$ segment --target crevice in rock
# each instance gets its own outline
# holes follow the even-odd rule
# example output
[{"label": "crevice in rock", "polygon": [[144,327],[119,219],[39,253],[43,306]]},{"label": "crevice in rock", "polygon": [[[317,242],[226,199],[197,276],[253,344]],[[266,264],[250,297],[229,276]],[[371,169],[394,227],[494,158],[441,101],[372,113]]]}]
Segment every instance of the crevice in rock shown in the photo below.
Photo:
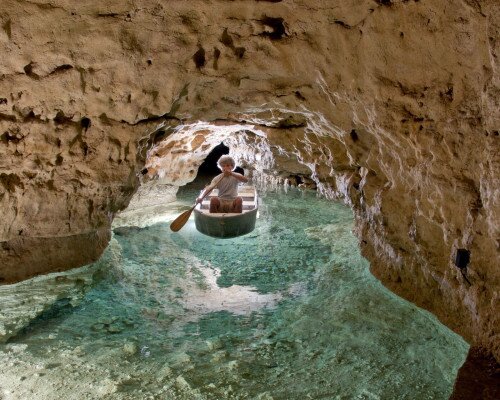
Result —
[{"label": "crevice in rock", "polygon": [[67,12],[68,11],[64,8],[60,6],[57,6],[53,4],[49,3],[40,3],[27,0],[24,1],[24,2],[32,5],[43,10],[48,10],[48,9],[52,10],[56,10],[58,9],[63,10]]},{"label": "crevice in rock", "polygon": [[392,6],[394,3],[394,1],[392,0],[374,0],[376,3],[382,6]]},{"label": "crevice in rock", "polygon": [[353,27],[343,21],[335,19],[333,22],[338,25],[342,27],[347,29],[351,29]]},{"label": "crevice in rock", "polygon": [[112,126],[114,121],[110,118],[108,117],[106,113],[101,113],[99,116],[99,121],[103,124],[108,126]]},{"label": "crevice in rock", "polygon": [[6,114],[2,113],[0,113],[0,120],[8,121],[12,122],[16,122],[17,120],[17,118],[13,115]]},{"label": "crevice in rock", "polygon": [[0,137],[2,141],[3,142],[7,144],[10,143],[16,144],[20,142],[24,137],[24,136],[19,133],[15,133],[7,131],[5,131]]},{"label": "crevice in rock", "polygon": [[35,120],[41,121],[40,117],[35,114],[33,110],[30,110],[25,116],[24,114],[23,122],[30,122],[37,121]]},{"label": "crevice in rock", "polygon": [[485,13],[483,11],[481,2],[478,0],[463,0],[464,3],[472,9],[479,14],[484,17],[486,17]]},{"label": "crevice in rock", "polygon": [[13,39],[12,38],[12,22],[10,18],[2,25],[2,28],[5,32],[6,33],[9,40]]},{"label": "crevice in rock", "polygon": [[234,51],[235,56],[241,59],[244,55],[246,50],[244,47],[235,47],[233,51]]},{"label": "crevice in rock", "polygon": [[98,13],[95,15],[99,18],[111,18],[122,17],[123,15],[123,14],[115,12],[105,12],[103,13]]},{"label": "crevice in rock", "polygon": [[193,60],[197,68],[200,69],[204,67],[206,63],[205,52],[206,51],[202,48],[204,47],[199,46],[199,50],[193,55]]},{"label": "crevice in rock", "polygon": [[170,127],[163,127],[153,132],[151,136],[152,136],[153,140],[153,144],[156,144],[160,142],[168,137],[168,135],[172,133],[172,131]]},{"label": "crevice in rock", "polygon": [[295,91],[294,93],[295,97],[296,97],[300,100],[305,101],[306,99],[302,94],[300,91]]},{"label": "crevice in rock", "polygon": [[59,125],[62,124],[66,124],[72,122],[72,117],[70,117],[66,116],[62,110],[59,110],[56,115],[54,119],[54,122]]},{"label": "crevice in rock", "polygon": [[83,137],[82,132],[80,132],[70,141],[69,146],[69,150],[71,155],[78,154],[73,151],[73,147],[77,142],[80,144],[79,148],[83,154],[83,158],[87,156],[89,152],[89,148],[88,144],[84,141]]},{"label": "crevice in rock", "polygon": [[169,117],[171,116],[173,117],[179,108],[182,101],[188,94],[189,83],[186,83],[183,87],[179,93],[178,97],[173,101],[171,108],[168,113],[164,114],[165,117]]},{"label": "crevice in rock", "polygon": [[[140,120],[136,122],[131,124],[129,123],[127,124],[134,126],[148,123],[152,122],[156,122],[161,120],[168,121],[172,120],[181,122],[181,120],[173,115],[172,115],[170,111],[166,113],[161,115],[154,115]],[[127,123],[124,121],[120,121],[118,122]]]},{"label": "crevice in rock", "polygon": [[232,38],[229,34],[228,32],[228,28],[225,28],[222,35],[220,40],[224,45],[232,50],[236,57],[241,58],[239,59],[243,58],[243,56],[246,50],[244,47],[236,47]]},{"label": "crevice in rock", "polygon": [[13,173],[0,173],[0,182],[8,192],[13,192],[19,187],[20,189],[24,189],[24,185],[19,176]]},{"label": "crevice in rock", "polygon": [[41,77],[33,71],[33,69],[36,64],[33,61],[23,67],[25,74],[32,78],[33,79],[38,79]]},{"label": "crevice in rock", "polygon": [[90,128],[92,123],[90,118],[86,117],[83,117],[80,122],[80,124],[83,130],[86,131]]},{"label": "crevice in rock", "polygon": [[52,71],[48,74],[50,75],[54,74],[68,70],[75,68],[72,65],[68,64],[63,64],[59,66],[58,66]]},{"label": "crevice in rock", "polygon": [[453,102],[454,95],[453,92],[453,86],[452,86],[447,89],[447,90],[440,92],[440,95],[442,99],[446,102],[450,103]]},{"label": "crevice in rock", "polygon": [[62,165],[62,164],[64,160],[63,156],[60,155],[62,154],[58,154],[56,158],[56,166],[58,166]]},{"label": "crevice in rock", "polygon": [[221,53],[219,49],[216,47],[214,47],[214,50],[213,69],[216,70],[218,69],[218,61],[220,57]]},{"label": "crevice in rock", "polygon": [[225,46],[230,48],[234,48],[234,45],[232,37],[228,34],[228,28],[225,28],[223,32],[220,40]]},{"label": "crevice in rock", "polygon": [[291,114],[287,116],[286,116],[278,121],[275,125],[270,125],[276,128],[286,129],[297,128],[305,127],[307,124],[307,119],[301,114]]},{"label": "crevice in rock", "polygon": [[84,93],[85,95],[86,91],[86,87],[85,74],[86,70],[80,67],[77,67],[77,71],[79,72],[80,76],[80,86],[83,94]]},{"label": "crevice in rock", "polygon": [[277,17],[272,17],[264,16],[260,21],[267,29],[259,35],[268,37],[272,40],[279,40],[286,36],[287,36],[285,24],[283,18]]}]

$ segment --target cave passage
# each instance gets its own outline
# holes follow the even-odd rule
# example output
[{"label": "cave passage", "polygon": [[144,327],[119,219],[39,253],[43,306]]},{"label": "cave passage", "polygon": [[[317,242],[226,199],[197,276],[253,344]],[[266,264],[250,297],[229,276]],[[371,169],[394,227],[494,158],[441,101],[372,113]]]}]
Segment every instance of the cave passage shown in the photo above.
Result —
[{"label": "cave passage", "polygon": [[[180,187],[177,195],[182,198],[184,193],[188,194],[195,190],[201,191],[204,187],[208,185],[215,176],[221,173],[221,171],[218,167],[217,164],[218,159],[223,155],[229,154],[230,148],[222,142],[213,148],[198,168],[197,174],[194,180],[184,186]],[[199,195],[198,192],[193,199]]]},{"label": "cave passage", "polygon": [[[442,325],[430,314],[390,293],[369,273],[367,262],[360,255],[356,239],[352,233],[353,219],[351,211],[343,205],[320,198],[315,193],[293,189],[262,191],[261,216],[253,233],[234,239],[218,240],[199,234],[190,220],[179,233],[171,233],[168,220],[145,228],[119,227],[103,257],[91,288],[80,302],[62,298],[8,342],[0,346],[0,388],[15,398],[43,399],[46,393],[63,398],[103,398],[116,399],[159,398],[184,399],[354,399],[447,399],[451,392],[456,372],[465,359],[468,347],[462,339]],[[197,193],[195,188],[182,190],[177,206],[189,206]]]},{"label": "cave passage", "polygon": [[[191,190],[196,189],[200,190],[206,186],[215,176],[221,173],[221,171],[216,163],[222,155],[230,155],[230,148],[222,142],[220,144],[214,147],[206,157],[199,167],[195,179],[191,182],[179,188],[178,196],[182,197],[184,193],[190,193]],[[243,168],[237,165],[234,171],[244,175],[245,173]]]},{"label": "cave passage", "polygon": [[215,146],[212,150],[207,156],[203,162],[200,166],[198,170],[197,178],[199,179],[205,177],[213,177],[221,172],[217,165],[218,159],[223,155],[229,154],[230,150],[224,143],[220,143],[219,145]]}]

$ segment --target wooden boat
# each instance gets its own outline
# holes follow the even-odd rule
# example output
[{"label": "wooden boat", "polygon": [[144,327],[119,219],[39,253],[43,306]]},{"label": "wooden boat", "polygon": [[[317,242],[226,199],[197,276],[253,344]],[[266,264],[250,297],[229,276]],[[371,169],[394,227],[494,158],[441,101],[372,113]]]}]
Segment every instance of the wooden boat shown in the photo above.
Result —
[{"label": "wooden boat", "polygon": [[202,202],[195,207],[194,212],[195,226],[198,231],[208,236],[220,238],[230,238],[240,236],[248,233],[254,230],[258,209],[258,198],[257,193],[254,187],[246,185],[239,188],[238,193],[243,200],[243,209],[242,213],[209,213],[210,198],[217,196],[219,190],[215,189]]}]

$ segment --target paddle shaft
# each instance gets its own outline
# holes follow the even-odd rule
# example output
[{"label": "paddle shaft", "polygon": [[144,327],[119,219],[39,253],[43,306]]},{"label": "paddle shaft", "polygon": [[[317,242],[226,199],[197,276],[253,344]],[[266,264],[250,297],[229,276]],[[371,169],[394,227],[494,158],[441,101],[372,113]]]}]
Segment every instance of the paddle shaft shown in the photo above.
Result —
[{"label": "paddle shaft", "polygon": [[[195,203],[189,210],[185,211],[178,216],[170,225],[170,229],[175,232],[179,231],[186,223],[188,220],[191,214],[198,203]],[[222,175],[222,176],[213,186],[210,190],[205,190],[205,192],[202,197],[201,196],[200,202],[211,192],[224,177],[226,175]]]}]

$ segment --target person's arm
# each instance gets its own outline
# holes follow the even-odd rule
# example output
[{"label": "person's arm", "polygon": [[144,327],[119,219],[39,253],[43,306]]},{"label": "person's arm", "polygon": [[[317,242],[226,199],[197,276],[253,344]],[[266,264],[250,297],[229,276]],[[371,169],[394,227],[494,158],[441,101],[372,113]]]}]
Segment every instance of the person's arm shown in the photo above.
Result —
[{"label": "person's arm", "polygon": [[204,191],[196,200],[196,204],[201,203],[203,199],[211,193],[214,188],[215,187],[208,186]]},{"label": "person's arm", "polygon": [[250,180],[246,177],[240,174],[235,172],[231,172],[230,174],[238,180],[245,183],[249,181]]},{"label": "person's arm", "polygon": [[209,195],[212,191],[217,185],[221,179],[220,175],[219,175],[213,179],[209,186],[205,188],[203,192],[196,200],[196,204],[201,203],[203,199],[204,198]]}]

